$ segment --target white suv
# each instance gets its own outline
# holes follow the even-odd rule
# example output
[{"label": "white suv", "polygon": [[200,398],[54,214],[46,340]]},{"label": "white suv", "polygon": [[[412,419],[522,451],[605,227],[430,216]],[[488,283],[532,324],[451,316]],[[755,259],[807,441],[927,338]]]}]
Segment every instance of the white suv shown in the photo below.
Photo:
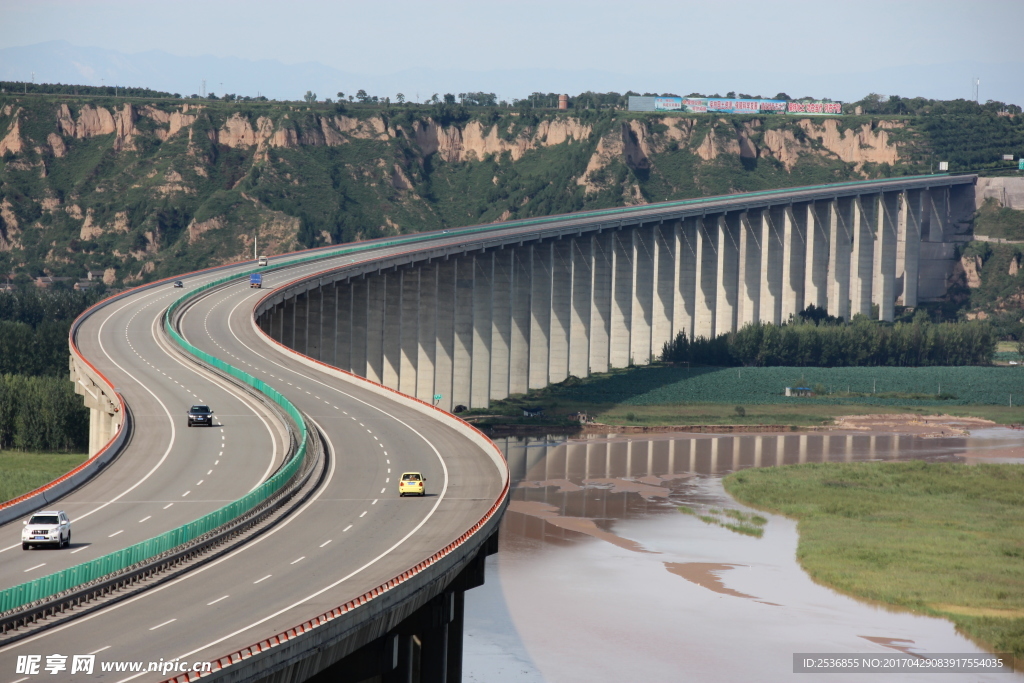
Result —
[{"label": "white suv", "polygon": [[48,545],[54,545],[60,548],[71,544],[71,524],[66,512],[62,511],[43,511],[33,514],[31,518],[24,522],[25,527],[22,532],[22,548],[27,551],[31,546]]}]

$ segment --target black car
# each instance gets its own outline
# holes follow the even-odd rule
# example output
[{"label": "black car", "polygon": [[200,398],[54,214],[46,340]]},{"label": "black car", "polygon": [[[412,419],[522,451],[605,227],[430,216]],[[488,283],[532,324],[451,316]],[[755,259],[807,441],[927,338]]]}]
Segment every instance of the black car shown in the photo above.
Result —
[{"label": "black car", "polygon": [[188,412],[188,426],[190,427],[195,424],[200,425],[212,426],[213,412],[207,405],[193,405]]},{"label": "black car", "polygon": [[178,281],[174,281],[173,286],[175,288],[182,288],[183,286],[183,282],[179,280]]}]

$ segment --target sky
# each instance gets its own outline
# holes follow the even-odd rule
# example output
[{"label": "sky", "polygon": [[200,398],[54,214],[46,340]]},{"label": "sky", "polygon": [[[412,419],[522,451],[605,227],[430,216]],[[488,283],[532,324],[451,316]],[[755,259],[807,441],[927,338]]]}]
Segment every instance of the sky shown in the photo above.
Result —
[{"label": "sky", "polygon": [[[532,72],[539,85],[549,75],[569,93],[621,83],[617,89],[753,91],[769,96],[783,90],[796,97],[802,86],[836,90],[816,95],[841,98],[843,88],[902,85],[901,95],[970,96],[970,76],[982,77],[982,97],[1024,103],[1024,56],[1016,46],[1024,25],[1024,0],[859,0],[855,2],[789,0],[727,1],[647,0],[641,3],[603,0],[495,0],[467,2],[460,0],[361,2],[318,0],[179,0],[169,3],[140,0],[0,0],[0,68],[29,69],[11,49],[55,41],[127,54],[157,50],[168,59],[209,57],[210,69],[224,72],[209,79],[230,91],[235,72],[224,66],[224,59],[277,61],[285,65],[319,64],[342,80],[428,91],[466,81],[465,90],[482,89],[520,98]],[[37,80],[45,80],[45,63],[37,72]],[[203,77],[189,73],[190,83]]]}]

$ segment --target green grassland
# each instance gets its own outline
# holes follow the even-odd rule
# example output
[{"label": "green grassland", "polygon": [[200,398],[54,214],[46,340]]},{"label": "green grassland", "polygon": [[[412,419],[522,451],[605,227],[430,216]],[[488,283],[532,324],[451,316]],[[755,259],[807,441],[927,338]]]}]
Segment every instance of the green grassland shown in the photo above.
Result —
[{"label": "green grassland", "polygon": [[[981,417],[1005,424],[1024,422],[1024,366],[912,368],[888,367],[804,368],[775,367],[755,368],[676,367],[657,365],[617,370],[583,379],[573,377],[559,384],[496,402],[487,410],[472,411],[468,414],[496,416],[480,420],[484,424],[535,424],[537,419],[520,417],[523,407],[544,407],[546,418],[556,424],[581,411],[606,424],[661,425],[719,424],[760,424],[806,426],[828,424],[838,415],[906,412],[937,413]],[[818,393],[811,398],[785,397],[786,387],[806,386]]]},{"label": "green grassland", "polygon": [[26,451],[0,451],[0,501],[10,500],[44,485],[66,473],[86,460],[86,454],[45,453]]},{"label": "green grassland", "polygon": [[1019,465],[963,465],[944,463],[903,462],[883,463],[815,464],[744,470],[724,479],[725,490],[745,504],[798,519],[798,560],[814,580],[851,595],[953,620],[959,630],[998,652],[1013,652],[1019,659],[1024,656],[1024,469]]}]

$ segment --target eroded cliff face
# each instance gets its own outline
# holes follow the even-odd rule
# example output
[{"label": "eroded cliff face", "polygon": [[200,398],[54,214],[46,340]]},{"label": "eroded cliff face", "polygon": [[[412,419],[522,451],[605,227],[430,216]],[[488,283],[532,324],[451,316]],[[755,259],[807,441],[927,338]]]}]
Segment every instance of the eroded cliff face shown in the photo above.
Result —
[{"label": "eroded cliff face", "polygon": [[[552,113],[540,116],[503,112],[453,120],[394,107],[391,111],[333,111],[286,104],[232,105],[215,102],[130,102],[8,99],[0,101],[0,251],[18,251],[33,243],[47,246],[38,258],[56,268],[80,247],[48,236],[52,224],[93,251],[80,257],[90,268],[137,281],[153,273],[143,265],[202,250],[207,264],[235,260],[251,253],[253,230],[259,231],[261,250],[291,250],[306,245],[606,206],[745,190],[742,173],[760,168],[759,185],[786,186],[788,173],[824,162],[848,164],[843,179],[873,172],[866,164],[901,164],[901,148],[891,134],[904,123],[888,121],[849,125],[841,119],[741,118]],[[3,190],[12,174],[28,173],[41,183],[37,198]],[[85,144],[103,152],[87,159],[74,151]],[[60,164],[76,164],[74,173],[63,171]],[[29,229],[47,233],[26,239]]]}]

